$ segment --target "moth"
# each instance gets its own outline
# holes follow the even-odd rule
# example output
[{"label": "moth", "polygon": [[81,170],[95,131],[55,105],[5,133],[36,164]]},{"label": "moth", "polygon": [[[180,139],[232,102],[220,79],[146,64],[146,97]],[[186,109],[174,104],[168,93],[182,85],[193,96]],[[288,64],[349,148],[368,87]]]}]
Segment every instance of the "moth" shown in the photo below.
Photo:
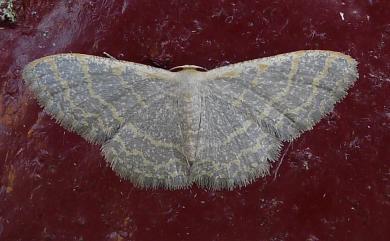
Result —
[{"label": "moth", "polygon": [[190,65],[178,66],[171,71],[135,63],[81,54],[61,54],[44,57],[31,62],[24,68],[23,77],[27,85],[34,93],[40,105],[64,127],[79,134],[90,142],[102,145],[102,153],[115,172],[139,187],[176,189],[189,187],[194,183],[207,189],[231,189],[245,185],[269,173],[270,165],[278,158],[283,141],[290,141],[311,128],[341,100],[358,77],[357,62],[349,56],[338,52],[317,50],[305,50],[237,63],[206,71],[200,67]]}]

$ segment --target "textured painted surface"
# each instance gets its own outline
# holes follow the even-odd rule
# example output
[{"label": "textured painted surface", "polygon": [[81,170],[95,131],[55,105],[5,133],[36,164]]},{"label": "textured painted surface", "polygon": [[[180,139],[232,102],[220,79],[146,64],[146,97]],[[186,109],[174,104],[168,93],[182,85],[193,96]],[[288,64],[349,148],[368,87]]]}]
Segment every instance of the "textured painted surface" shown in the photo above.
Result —
[{"label": "textured painted surface", "polygon": [[141,187],[176,189],[188,187],[195,182],[200,186],[212,189],[231,189],[249,184],[257,178],[269,173],[269,164],[279,157],[281,142],[299,137],[301,133],[311,128],[340,101],[357,78],[357,62],[350,57],[336,52],[311,50],[295,52],[233,64],[207,71],[199,71],[189,68],[174,72],[139,64],[80,54],[67,54],[53,55],[35,60],[24,68],[23,77],[29,89],[33,91],[40,105],[64,127],[79,134],[90,142],[101,145],[105,158],[119,175]]},{"label": "textured painted surface", "polygon": [[[2,25],[0,31],[0,78],[1,84],[0,169],[1,177],[0,200],[0,240],[334,240],[389,240],[389,147],[390,38],[388,1],[298,1],[199,1],[192,3],[185,1],[125,1],[105,2],[80,1],[66,2],[32,1],[14,2],[18,20],[17,25]],[[99,146],[89,144],[80,137],[65,130],[43,113],[21,79],[21,71],[27,63],[42,56],[63,52],[77,52],[100,55],[105,51],[117,58],[165,68],[191,63],[210,69],[231,63],[293,51],[301,49],[328,49],[349,54],[359,62],[360,77],[343,102],[336,105],[335,110],[316,125],[313,130],[304,134],[289,145],[284,145],[282,158],[273,165],[270,176],[241,189],[230,192],[208,192],[195,188],[179,191],[144,191],[120,180],[106,164],[100,154]]]},{"label": "textured painted surface", "polygon": [[13,0],[0,0],[0,21],[4,22],[7,21],[14,23],[16,20],[15,12],[13,8]]}]

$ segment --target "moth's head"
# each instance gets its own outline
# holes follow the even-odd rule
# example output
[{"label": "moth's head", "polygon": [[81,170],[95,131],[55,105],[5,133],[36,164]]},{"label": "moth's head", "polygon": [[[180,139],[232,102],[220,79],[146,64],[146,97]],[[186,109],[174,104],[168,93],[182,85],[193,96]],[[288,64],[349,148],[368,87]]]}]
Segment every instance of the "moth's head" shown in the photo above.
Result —
[{"label": "moth's head", "polygon": [[170,69],[169,70],[169,71],[174,72],[189,71],[193,71],[206,72],[207,70],[208,69],[199,66],[193,65],[180,65],[182,66],[177,66]]}]

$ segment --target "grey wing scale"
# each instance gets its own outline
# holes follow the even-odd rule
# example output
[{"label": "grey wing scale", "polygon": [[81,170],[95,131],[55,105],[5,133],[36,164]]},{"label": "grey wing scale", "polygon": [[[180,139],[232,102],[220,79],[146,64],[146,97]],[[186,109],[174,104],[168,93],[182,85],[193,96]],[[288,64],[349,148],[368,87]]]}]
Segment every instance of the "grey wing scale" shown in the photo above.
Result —
[{"label": "grey wing scale", "polygon": [[146,186],[161,186],[169,188],[175,188],[187,185],[187,172],[183,166],[182,158],[176,147],[180,141],[181,135],[178,131],[177,113],[173,106],[175,98],[168,94],[174,92],[175,81],[172,77],[172,72],[139,64],[80,54],[61,54],[42,58],[32,62],[24,70],[23,76],[27,84],[34,93],[44,110],[53,116],[62,126],[74,131],[93,143],[104,144],[102,150],[113,169],[125,178],[131,179],[136,184]]},{"label": "grey wing scale", "polygon": [[201,147],[198,151],[198,159],[191,169],[191,174],[200,185],[212,188],[230,188],[247,184],[257,177],[265,175],[269,170],[269,163],[278,158],[281,141],[291,140],[299,136],[303,132],[313,127],[324,115],[332,110],[334,105],[346,95],[346,90],[353,84],[357,77],[356,61],[346,55],[329,51],[299,51],[272,57],[254,60],[218,68],[208,72],[208,80],[204,82],[204,92],[208,94],[204,98],[204,108],[202,125],[200,129]]}]

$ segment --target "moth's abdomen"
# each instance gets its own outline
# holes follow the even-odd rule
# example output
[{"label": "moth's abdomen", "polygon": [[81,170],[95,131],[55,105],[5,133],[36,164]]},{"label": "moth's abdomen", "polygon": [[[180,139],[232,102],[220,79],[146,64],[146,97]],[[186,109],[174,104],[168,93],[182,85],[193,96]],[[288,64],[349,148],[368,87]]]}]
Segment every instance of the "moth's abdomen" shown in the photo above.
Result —
[{"label": "moth's abdomen", "polygon": [[182,145],[182,150],[188,164],[191,165],[195,159],[197,150],[199,143],[199,129],[201,121],[201,113],[202,101],[199,89],[197,84],[192,81],[187,82],[189,83],[184,83],[179,94],[178,107],[180,109],[181,117],[180,127],[182,135],[183,140]]}]

